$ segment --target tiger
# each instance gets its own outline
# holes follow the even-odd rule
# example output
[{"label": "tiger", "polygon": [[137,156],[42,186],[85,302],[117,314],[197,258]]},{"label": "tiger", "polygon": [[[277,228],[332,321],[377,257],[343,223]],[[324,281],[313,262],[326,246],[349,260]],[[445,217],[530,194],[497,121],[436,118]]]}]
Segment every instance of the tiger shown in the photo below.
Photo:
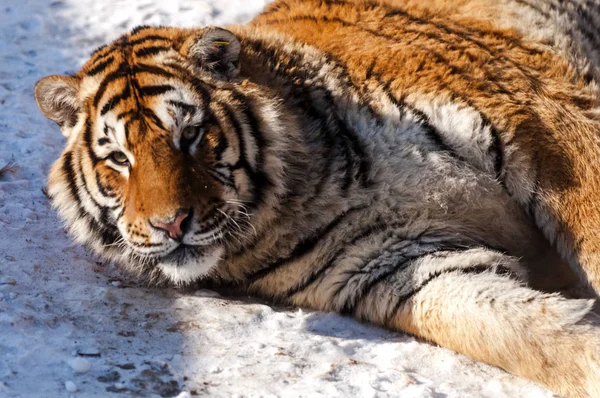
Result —
[{"label": "tiger", "polygon": [[203,281],[292,306],[340,313],[437,344],[535,382],[567,397],[600,397],[600,325],[594,304],[600,285],[600,3],[592,0],[418,0],[275,0],[247,25],[189,28],[140,26],[95,51],[76,75],[43,77],[33,88],[41,113],[58,124],[67,141],[64,150],[49,172],[48,195],[75,240],[151,283],[184,286]]}]

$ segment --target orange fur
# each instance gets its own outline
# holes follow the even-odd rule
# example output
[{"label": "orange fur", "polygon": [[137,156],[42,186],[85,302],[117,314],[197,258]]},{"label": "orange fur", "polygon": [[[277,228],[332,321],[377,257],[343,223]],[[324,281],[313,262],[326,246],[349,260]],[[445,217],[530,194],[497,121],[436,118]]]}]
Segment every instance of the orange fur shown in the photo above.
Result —
[{"label": "orange fur", "polygon": [[[471,105],[484,115],[501,133],[504,148],[514,148],[525,161],[519,164],[535,175],[539,212],[554,221],[544,232],[571,262],[582,266],[590,283],[600,291],[600,195],[600,146],[596,138],[600,129],[600,122],[591,116],[591,110],[598,105],[598,99],[583,77],[576,73],[567,61],[541,45],[524,39],[516,31],[497,28],[492,22],[463,15],[465,10],[482,9],[493,4],[481,1],[448,2],[432,0],[410,2],[400,1],[350,1],[282,0],[271,5],[251,24],[257,31],[276,31],[325,51],[345,64],[354,84],[370,86],[386,85],[398,101],[415,95],[459,101]],[[504,175],[508,187],[524,206],[531,206],[529,193],[520,193],[519,181],[512,181],[513,175]]]}]

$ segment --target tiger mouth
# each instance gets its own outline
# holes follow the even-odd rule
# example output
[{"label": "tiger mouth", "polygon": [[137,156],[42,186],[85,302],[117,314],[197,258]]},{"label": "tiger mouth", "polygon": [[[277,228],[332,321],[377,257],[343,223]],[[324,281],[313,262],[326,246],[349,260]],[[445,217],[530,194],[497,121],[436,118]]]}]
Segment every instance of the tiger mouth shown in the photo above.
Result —
[{"label": "tiger mouth", "polygon": [[167,254],[157,259],[161,262],[171,263],[176,265],[180,265],[186,263],[192,259],[201,257],[214,245],[208,246],[189,245],[181,244],[173,250]]},{"label": "tiger mouth", "polygon": [[220,243],[227,233],[227,227],[230,221],[225,218],[218,227],[210,230],[210,232],[204,231],[202,233],[210,233],[211,237],[203,241],[199,244],[189,244],[181,243],[174,249],[168,253],[157,258],[158,261],[177,265],[181,265],[204,256]]},{"label": "tiger mouth", "polygon": [[153,264],[157,265],[161,264],[177,268],[186,265],[199,262],[204,258],[211,255],[216,248],[225,244],[228,237],[236,232],[232,228],[237,226],[239,230],[239,222],[235,220],[232,211],[226,208],[220,208],[214,213],[211,221],[205,224],[203,228],[194,232],[190,231],[189,234],[197,239],[192,242],[180,242],[173,248],[168,251],[161,250],[157,250],[152,253],[145,252],[142,256],[144,262],[148,260]]}]

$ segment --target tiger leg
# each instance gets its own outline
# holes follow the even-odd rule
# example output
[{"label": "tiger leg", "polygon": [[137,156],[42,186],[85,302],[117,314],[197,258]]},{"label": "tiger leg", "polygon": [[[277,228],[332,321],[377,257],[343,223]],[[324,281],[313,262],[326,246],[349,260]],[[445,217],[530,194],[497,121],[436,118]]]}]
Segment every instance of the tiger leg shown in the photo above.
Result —
[{"label": "tiger leg", "polygon": [[[406,286],[406,276],[394,275],[372,288],[361,298],[357,298],[353,313],[359,318],[409,333],[546,386],[552,390],[568,397],[600,397],[600,328],[595,315],[589,312],[593,304],[593,300],[569,300],[557,294],[546,294],[526,287],[519,276],[521,266],[515,258],[487,253],[487,263],[479,263],[463,253],[439,258],[425,258],[413,265],[411,273],[412,285]],[[481,259],[486,258],[480,253],[475,254]],[[462,265],[455,261],[463,260]]]}]

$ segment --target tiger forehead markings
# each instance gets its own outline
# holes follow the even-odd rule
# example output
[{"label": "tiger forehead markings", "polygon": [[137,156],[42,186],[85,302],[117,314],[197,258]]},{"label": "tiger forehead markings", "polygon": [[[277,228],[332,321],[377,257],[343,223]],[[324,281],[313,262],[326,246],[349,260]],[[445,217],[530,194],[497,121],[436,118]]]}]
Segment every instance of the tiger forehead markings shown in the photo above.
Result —
[{"label": "tiger forehead markings", "polygon": [[47,77],[36,84],[35,95],[43,114],[58,123],[67,139],[65,150],[49,172],[49,194],[75,239],[130,270],[154,280],[183,284],[206,278],[289,304],[345,313],[392,329],[405,331],[543,384],[557,392],[571,397],[600,396],[600,329],[590,301],[600,287],[600,157],[597,78],[600,61],[600,5],[594,2],[456,0],[393,1],[277,0],[247,26],[188,29],[140,27],[95,52],[77,75]]},{"label": "tiger forehead markings", "polygon": [[[279,163],[259,148],[267,135],[276,132],[276,127],[261,126],[263,117],[253,113],[259,109],[268,117],[271,105],[249,97],[252,93],[215,77],[237,74],[236,61],[222,61],[227,52],[239,53],[237,41],[231,41],[231,33],[217,29],[202,33],[208,44],[192,40],[186,42],[184,34],[199,34],[171,29],[140,28],[116,41],[110,46],[98,49],[76,77],[63,80],[52,94],[64,100],[71,90],[77,90],[75,103],[65,113],[64,119],[57,119],[69,141],[67,150],[51,172],[50,191],[64,216],[71,221],[71,228],[77,238],[90,244],[98,251],[116,258],[128,259],[135,270],[186,282],[202,275],[220,258],[222,251],[220,244],[226,235],[236,235],[248,227],[248,212],[278,187],[270,187],[267,171]],[[189,59],[195,57],[208,71],[195,70]],[[202,73],[213,74],[212,78],[203,78]],[[194,267],[185,266],[193,257]]]}]

